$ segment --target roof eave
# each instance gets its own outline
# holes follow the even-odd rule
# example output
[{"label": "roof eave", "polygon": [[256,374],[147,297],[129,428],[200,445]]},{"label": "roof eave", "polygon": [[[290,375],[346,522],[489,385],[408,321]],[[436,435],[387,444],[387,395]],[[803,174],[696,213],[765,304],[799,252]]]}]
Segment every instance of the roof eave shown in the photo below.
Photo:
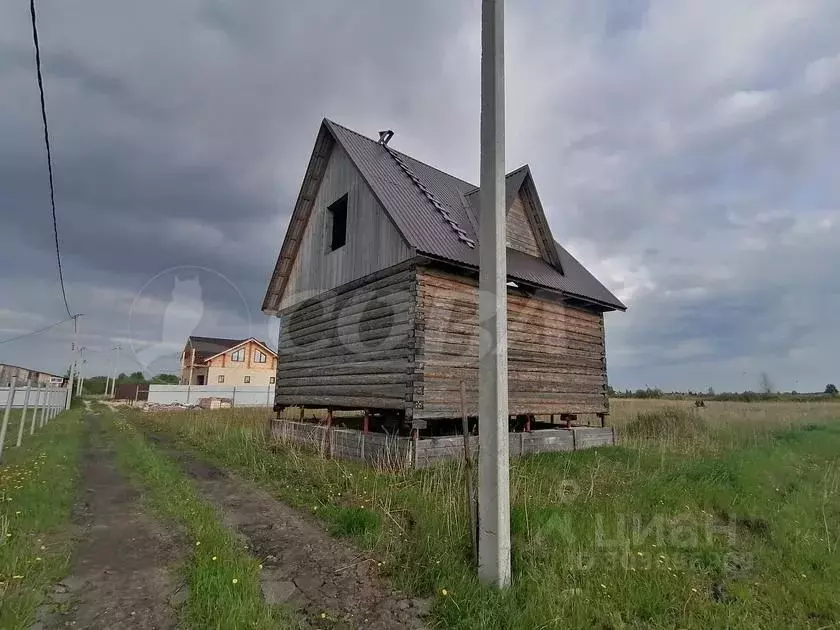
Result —
[{"label": "roof eave", "polygon": [[[564,291],[528,280],[522,278],[518,276],[508,273],[507,276],[518,283],[533,288],[553,293],[559,295],[570,297],[584,301],[596,306],[603,308],[607,311],[626,311],[627,307],[620,301],[616,297],[616,302],[614,303],[587,296],[582,295],[568,291]],[[417,257],[420,261],[424,260],[441,262],[473,271],[478,273],[479,267],[462,261],[450,259],[428,252],[418,252]]]},{"label": "roof eave", "polygon": [[[316,140],[286,232],[283,243],[262,304],[262,311],[276,311],[285,290],[286,284],[310,216],[318,185],[325,169],[332,149],[336,142],[335,136],[329,128],[325,118],[321,124]],[[317,184],[312,192],[307,188],[313,183]]]}]

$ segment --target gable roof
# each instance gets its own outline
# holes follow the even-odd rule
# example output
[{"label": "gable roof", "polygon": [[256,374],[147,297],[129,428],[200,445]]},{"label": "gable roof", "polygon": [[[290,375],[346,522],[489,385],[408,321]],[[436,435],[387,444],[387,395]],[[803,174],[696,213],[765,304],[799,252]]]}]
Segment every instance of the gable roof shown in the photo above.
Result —
[{"label": "gable roof", "polygon": [[[324,118],[263,304],[263,311],[274,312],[282,294],[312,207],[314,198],[333,146],[337,143],[344,149],[398,231],[415,253],[475,268],[478,264],[480,208],[478,187]],[[568,294],[595,303],[608,310],[625,309],[624,305],[574,258],[554,241],[527,165],[506,175],[506,204],[508,209],[522,189],[529,197],[536,237],[547,260],[508,249],[508,275],[513,279]]]},{"label": "gable roof", "polygon": [[276,357],[276,353],[265,343],[255,338],[251,337],[243,339],[235,339],[195,336],[189,336],[186,344],[190,346],[195,350],[195,357],[197,361],[205,361],[237,347],[249,341],[254,341],[267,349],[272,355]]}]

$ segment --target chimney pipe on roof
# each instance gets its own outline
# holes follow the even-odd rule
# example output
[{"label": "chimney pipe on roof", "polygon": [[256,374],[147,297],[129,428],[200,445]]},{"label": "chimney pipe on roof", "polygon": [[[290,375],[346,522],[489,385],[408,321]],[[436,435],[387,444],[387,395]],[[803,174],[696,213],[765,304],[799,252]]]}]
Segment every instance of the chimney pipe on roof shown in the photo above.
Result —
[{"label": "chimney pipe on roof", "polygon": [[379,132],[379,143],[384,146],[386,146],[395,133],[391,130],[384,130]]}]

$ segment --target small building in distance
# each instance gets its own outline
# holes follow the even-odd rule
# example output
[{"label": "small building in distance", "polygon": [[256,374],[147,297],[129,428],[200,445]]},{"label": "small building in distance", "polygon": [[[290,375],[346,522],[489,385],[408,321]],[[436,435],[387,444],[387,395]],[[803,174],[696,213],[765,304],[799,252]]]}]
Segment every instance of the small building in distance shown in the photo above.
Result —
[{"label": "small building in distance", "polygon": [[236,339],[190,336],[186,342],[181,358],[180,384],[187,385],[266,386],[274,384],[277,365],[277,355],[267,344],[255,338]]},{"label": "small building in distance", "polygon": [[[478,415],[478,281],[480,208],[478,187],[395,150],[388,144],[393,132],[381,132],[377,142],[326,119],[321,126],[263,303],[263,313],[281,318],[275,403],[276,411],[290,406],[367,411],[369,416],[388,417],[404,436],[412,429],[431,435],[436,427],[462,416],[461,383],[465,387],[467,415]],[[509,412],[528,424],[537,415],[567,424],[583,413],[604,417],[608,412],[604,314],[626,307],[552,237],[529,166],[525,165],[506,176],[508,301]]]},{"label": "small building in distance", "polygon": [[34,370],[18,366],[7,364],[0,364],[0,387],[8,387],[14,382],[19,386],[24,386],[28,385],[37,386],[49,385],[53,387],[60,387],[65,383],[66,379],[62,376],[42,371]]}]

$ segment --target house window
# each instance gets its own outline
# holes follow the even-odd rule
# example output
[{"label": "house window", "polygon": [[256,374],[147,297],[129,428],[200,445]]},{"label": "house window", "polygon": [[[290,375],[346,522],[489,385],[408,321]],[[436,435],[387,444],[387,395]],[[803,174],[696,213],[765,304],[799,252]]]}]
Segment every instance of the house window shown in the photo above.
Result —
[{"label": "house window", "polygon": [[346,244],[347,220],[348,196],[344,195],[328,207],[328,212],[330,228],[330,251],[334,251],[342,247]]},{"label": "house window", "polygon": [[223,375],[219,375],[217,380],[219,384],[223,384],[225,381],[225,376]]},{"label": "house window", "polygon": [[267,359],[266,354],[258,350],[255,350],[253,356],[253,361],[256,363],[266,363]]},{"label": "house window", "polygon": [[275,377],[271,376],[269,380],[269,384],[275,384]]},{"label": "house window", "polygon": [[245,384],[249,384],[251,381],[251,377],[249,376],[244,376],[244,382]]},{"label": "house window", "polygon": [[236,362],[243,362],[244,360],[245,351],[244,348],[240,348],[231,354],[231,361]]}]

